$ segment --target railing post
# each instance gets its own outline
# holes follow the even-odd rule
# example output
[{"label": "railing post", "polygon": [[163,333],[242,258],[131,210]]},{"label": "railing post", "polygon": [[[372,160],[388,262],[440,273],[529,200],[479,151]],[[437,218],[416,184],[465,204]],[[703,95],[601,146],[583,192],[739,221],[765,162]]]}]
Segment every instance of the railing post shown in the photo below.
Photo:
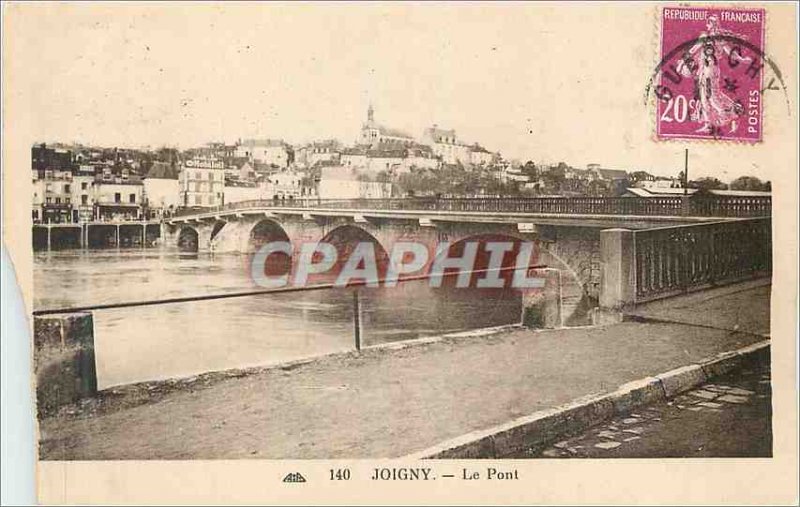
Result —
[{"label": "railing post", "polygon": [[634,235],[633,231],[627,229],[615,228],[600,231],[601,280],[599,304],[603,308],[617,311],[635,303],[636,284]]},{"label": "railing post", "polygon": [[684,194],[681,198],[681,216],[691,216],[691,205],[690,196]]},{"label": "railing post", "polygon": [[353,313],[354,333],[355,347],[356,351],[361,351],[361,336],[362,332],[361,321],[360,292],[358,288],[354,288],[353,293]]}]

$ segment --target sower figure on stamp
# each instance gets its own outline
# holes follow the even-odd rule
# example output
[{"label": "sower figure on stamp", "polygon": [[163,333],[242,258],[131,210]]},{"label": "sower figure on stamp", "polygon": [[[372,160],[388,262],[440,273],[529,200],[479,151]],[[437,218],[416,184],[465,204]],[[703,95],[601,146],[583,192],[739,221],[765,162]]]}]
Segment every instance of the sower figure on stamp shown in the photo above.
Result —
[{"label": "sower figure on stamp", "polygon": [[734,67],[743,62],[750,62],[752,58],[742,55],[740,49],[731,45],[727,40],[721,39],[715,36],[730,36],[746,40],[747,36],[720,28],[717,16],[711,15],[706,23],[707,31],[702,33],[695,44],[685,53],[677,68],[685,77],[694,77],[696,97],[699,101],[699,109],[692,113],[692,119],[703,124],[696,133],[707,133],[720,132],[722,128],[729,126],[729,133],[735,133],[738,128],[738,119],[744,111],[743,105],[726,94],[726,90],[733,92],[737,86],[734,80],[721,77],[717,48],[721,49],[726,56],[730,66]]}]

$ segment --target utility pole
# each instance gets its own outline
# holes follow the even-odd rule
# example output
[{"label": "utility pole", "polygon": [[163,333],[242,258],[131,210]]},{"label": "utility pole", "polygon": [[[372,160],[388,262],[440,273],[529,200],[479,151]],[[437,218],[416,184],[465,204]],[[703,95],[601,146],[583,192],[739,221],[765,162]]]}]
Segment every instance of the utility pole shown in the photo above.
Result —
[{"label": "utility pole", "polygon": [[684,179],[684,196],[688,195],[688,148],[686,148],[685,151],[685,158]]}]

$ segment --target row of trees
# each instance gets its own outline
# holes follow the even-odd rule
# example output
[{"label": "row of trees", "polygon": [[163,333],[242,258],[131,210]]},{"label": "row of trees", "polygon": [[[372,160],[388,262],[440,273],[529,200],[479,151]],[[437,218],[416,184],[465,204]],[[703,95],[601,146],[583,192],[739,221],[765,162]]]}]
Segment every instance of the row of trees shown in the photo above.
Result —
[{"label": "row of trees", "polygon": [[[527,162],[520,171],[532,183],[526,186],[520,181],[503,182],[498,179],[496,170],[492,168],[465,169],[458,166],[445,166],[438,170],[417,169],[398,175],[383,171],[373,176],[361,175],[365,179],[393,184],[397,193],[403,195],[505,195],[509,196],[564,195],[614,196],[622,195],[627,188],[634,185],[636,178],[612,181],[572,179],[566,177],[566,167],[558,166],[542,171],[531,162]],[[727,184],[712,176],[689,181],[689,188],[712,190],[727,190],[771,191],[771,183],[752,176],[742,176]],[[683,181],[680,174],[678,181]]]},{"label": "row of trees", "polygon": [[[727,184],[714,177],[705,177],[694,180],[690,180],[687,185],[690,188],[694,188],[704,190],[732,190],[755,191],[771,191],[771,181],[763,181],[756,177],[752,176],[742,176],[735,179],[729,184]],[[683,181],[683,171],[678,176],[679,181]]]}]

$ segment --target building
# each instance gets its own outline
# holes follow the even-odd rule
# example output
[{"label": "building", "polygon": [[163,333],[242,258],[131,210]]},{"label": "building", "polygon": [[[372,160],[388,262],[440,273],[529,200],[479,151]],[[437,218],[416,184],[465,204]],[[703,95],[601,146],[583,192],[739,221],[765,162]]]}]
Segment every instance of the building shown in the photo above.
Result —
[{"label": "building", "polygon": [[235,157],[240,158],[246,158],[251,161],[269,165],[279,168],[287,168],[293,160],[293,153],[289,146],[282,140],[258,140],[252,139],[240,142],[236,146],[235,153]]},{"label": "building", "polygon": [[659,179],[655,176],[645,171],[640,170],[632,172],[629,176],[629,180],[634,184],[637,184],[645,182],[654,182]]},{"label": "building", "polygon": [[505,162],[500,167],[498,178],[502,183],[506,184],[510,182],[517,182],[524,185],[530,182],[530,177],[524,172],[522,167],[516,164]]},{"label": "building", "polygon": [[174,165],[164,162],[156,161],[153,165],[143,180],[144,190],[144,203],[147,209],[148,218],[160,218],[167,214],[169,214],[181,205],[181,199],[179,181],[179,170]]},{"label": "building", "polygon": [[[48,223],[66,223],[77,221],[78,215],[73,216],[73,208],[72,204],[73,194],[73,180],[71,171],[60,171],[46,170],[33,172],[33,201],[32,218],[35,222]],[[39,174],[43,175],[40,179]]]},{"label": "building", "polygon": [[344,150],[341,155],[340,165],[347,168],[374,174],[385,172],[396,174],[407,172],[413,168],[434,170],[440,168],[441,162],[432,152],[429,146],[415,144],[407,147],[368,149],[364,147],[357,147]]},{"label": "building", "polygon": [[622,181],[628,179],[628,174],[625,170],[605,169],[600,167],[599,164],[587,164],[587,170],[594,174],[596,179],[607,181]]},{"label": "building", "polygon": [[340,164],[345,167],[355,169],[364,169],[368,166],[367,149],[366,147],[355,147],[353,148],[348,148],[343,150],[340,157]]},{"label": "building", "polygon": [[403,171],[408,171],[412,169],[421,169],[436,170],[441,167],[441,159],[435,155],[431,147],[426,145],[416,144],[406,149],[406,157],[404,164]]},{"label": "building", "polygon": [[290,199],[297,198],[308,195],[310,189],[306,189],[303,185],[303,175],[299,172],[290,170],[290,171],[277,172],[270,175],[264,183],[266,198],[279,199]]},{"label": "building", "polygon": [[340,167],[327,167],[322,169],[317,191],[319,199],[356,199],[379,198],[389,198],[392,194],[392,183],[371,181],[366,179],[356,171]]},{"label": "building", "polygon": [[375,174],[382,172],[396,174],[404,171],[407,152],[403,147],[395,149],[387,149],[371,150],[367,152],[367,164],[365,168],[360,168],[370,173]]},{"label": "building", "polygon": [[462,144],[458,142],[455,130],[451,129],[441,129],[436,125],[425,130],[423,137],[423,143],[430,146],[435,156],[440,158],[444,164],[454,165],[458,164],[469,165],[473,162],[471,154],[472,147]]},{"label": "building", "polygon": [[85,222],[93,220],[95,216],[96,198],[95,178],[93,174],[82,174],[77,172],[73,175],[71,188],[72,192],[71,202],[73,207],[72,212],[74,222]]},{"label": "building", "polygon": [[31,150],[32,164],[32,169],[36,171],[43,171],[47,170],[58,171],[71,171],[73,167],[73,153],[68,150],[52,148],[48,147],[43,143],[38,145],[34,145]]},{"label": "building", "polygon": [[312,143],[295,150],[295,164],[301,167],[311,168],[321,164],[334,165],[338,165],[343,151],[341,144],[335,140],[327,140]]},{"label": "building", "polygon": [[470,147],[469,156],[469,163],[474,166],[487,166],[491,164],[495,161],[495,155],[483,147],[476,143]]},{"label": "building", "polygon": [[94,181],[95,193],[94,219],[101,221],[119,221],[138,220],[142,218],[143,196],[143,185],[141,181],[129,182],[108,183]]},{"label": "building", "polygon": [[185,162],[181,167],[179,178],[180,205],[186,207],[212,207],[224,204],[224,164],[220,159],[209,157],[196,157]]},{"label": "building", "polygon": [[683,188],[683,182],[675,178],[656,177],[654,180],[639,180],[634,182],[634,186],[647,189],[679,188]]},{"label": "building", "polygon": [[371,104],[367,112],[367,120],[362,127],[358,143],[373,148],[377,148],[382,146],[387,148],[408,146],[414,144],[414,138],[410,135],[402,131],[386,127],[379,124],[374,120],[374,110]]}]

